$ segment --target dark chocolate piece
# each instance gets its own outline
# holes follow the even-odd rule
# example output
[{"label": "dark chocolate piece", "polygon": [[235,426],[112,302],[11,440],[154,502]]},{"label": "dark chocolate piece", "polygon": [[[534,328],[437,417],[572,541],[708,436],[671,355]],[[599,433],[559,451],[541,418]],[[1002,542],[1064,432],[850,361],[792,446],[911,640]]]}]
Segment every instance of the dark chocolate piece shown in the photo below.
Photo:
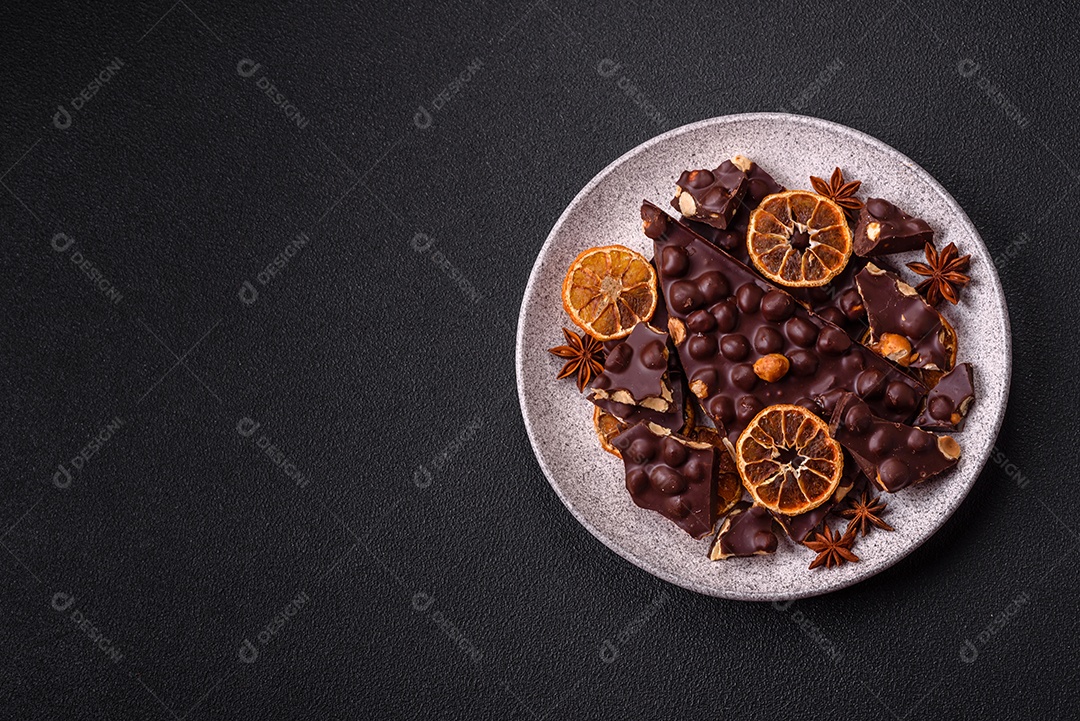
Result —
[{"label": "dark chocolate piece", "polygon": [[696,170],[684,171],[677,182],[676,194],[670,204],[685,216],[702,222],[720,229],[726,229],[739,207],[746,190],[747,177],[743,171],[728,159],[714,170]]},{"label": "dark chocolate piece", "polygon": [[855,254],[865,257],[873,257],[907,251],[920,250],[933,241],[933,231],[925,221],[908,215],[888,201],[878,198],[870,198],[866,203],[860,214],[855,233],[853,248]]},{"label": "dark chocolate piece", "polygon": [[668,381],[668,333],[654,328],[647,322],[639,322],[625,339],[607,351],[604,370],[592,383],[593,394],[602,399],[610,399],[623,404],[639,405],[652,410],[666,412],[672,408],[672,390]]},{"label": "dark chocolate piece", "polygon": [[[733,443],[755,414],[770,404],[795,403],[822,413],[814,399],[834,389],[861,390],[879,416],[896,421],[911,420],[927,390],[924,385],[896,369],[835,326],[810,313],[793,298],[647,202],[641,211],[646,234],[654,240],[661,282],[671,320],[669,326],[692,392],[703,402],[703,407]],[[755,361],[770,354],[783,354],[789,362],[789,370],[775,382],[765,381],[754,368]]]},{"label": "dark chocolate piece", "polygon": [[861,468],[883,491],[894,492],[914,483],[919,483],[956,465],[961,453],[959,444],[949,436],[939,436],[917,428],[876,418],[868,405],[853,394],[848,394],[838,402],[830,421],[830,429],[834,438],[848,450]]},{"label": "dark chocolate piece", "polygon": [[916,426],[926,429],[944,431],[958,431],[962,429],[967,412],[975,398],[972,366],[968,363],[961,363],[941,378],[928,394],[924,409],[915,423]]},{"label": "dark chocolate piece", "polygon": [[717,515],[717,491],[718,453],[710,444],[695,442],[668,432],[657,426],[643,423],[634,426],[615,437],[611,443],[621,452],[626,472],[625,484],[634,503],[640,507],[659,512],[696,539],[712,532]]},{"label": "dark chocolate piece", "polygon": [[609,398],[600,398],[594,392],[588,395],[586,399],[628,426],[643,422],[650,422],[672,431],[678,432],[684,428],[690,415],[688,411],[692,404],[683,374],[677,363],[676,354],[669,345],[670,356],[672,360],[668,372],[668,381],[671,391],[671,403],[668,410],[661,411],[639,405],[622,403]]},{"label": "dark chocolate piece", "polygon": [[947,371],[952,368],[957,350],[955,333],[937,310],[930,306],[917,291],[893,273],[880,269],[871,262],[855,276],[860,294],[863,299],[871,333],[870,348],[902,366],[926,370]]},{"label": "dark chocolate piece", "polygon": [[725,519],[717,533],[709,552],[709,558],[713,560],[769,554],[777,551],[778,539],[773,529],[773,517],[765,508],[744,502],[737,505]]},{"label": "dark chocolate piece", "polygon": [[785,191],[784,187],[780,185],[765,171],[756,164],[738,155],[732,162],[744,170],[747,177],[746,192],[734,217],[724,230],[684,217],[686,225],[710,242],[724,250],[743,263],[749,265],[746,237],[751,213],[766,196]]}]

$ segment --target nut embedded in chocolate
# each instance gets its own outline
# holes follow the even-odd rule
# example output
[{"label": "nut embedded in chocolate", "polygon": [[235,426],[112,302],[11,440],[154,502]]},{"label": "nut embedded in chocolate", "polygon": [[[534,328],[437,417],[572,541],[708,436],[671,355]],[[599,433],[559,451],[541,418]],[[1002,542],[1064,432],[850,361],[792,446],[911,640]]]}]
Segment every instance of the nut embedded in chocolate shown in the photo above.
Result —
[{"label": "nut embedded in chocolate", "polygon": [[856,277],[857,286],[864,302],[871,334],[870,348],[900,365],[928,371],[949,371],[954,364],[957,351],[957,337],[940,312],[927,303],[914,289],[895,274],[869,263]]},{"label": "nut embedded in chocolate", "polygon": [[686,217],[698,220],[720,229],[726,229],[738,209],[746,191],[747,175],[729,159],[714,170],[694,170],[684,171],[677,182],[676,194],[670,204]]},{"label": "nut embedded in chocolate", "polygon": [[639,423],[612,439],[612,443],[620,452],[624,461],[626,487],[634,503],[640,507],[659,512],[693,537],[700,538],[712,532],[717,515],[717,479],[719,460],[717,449],[707,443],[700,443],[676,435],[653,424]]},{"label": "nut embedded in chocolate", "polygon": [[919,483],[956,465],[960,455],[960,445],[950,436],[938,436],[918,428],[876,418],[868,405],[853,394],[848,394],[836,404],[830,423],[830,429],[834,438],[842,444],[860,467],[883,491],[894,492],[914,483]]},{"label": "nut embedded in chocolate", "polygon": [[872,198],[867,200],[860,214],[856,228],[853,249],[855,254],[864,257],[873,257],[900,252],[922,249],[927,242],[932,244],[933,232],[929,225],[923,220],[907,215],[889,201],[878,198]]},{"label": "nut embedded in chocolate", "polygon": [[715,537],[709,552],[709,560],[721,560],[736,557],[743,557],[768,554],[777,551],[778,540],[773,528],[773,516],[764,508],[743,501],[726,517]]},{"label": "nut embedded in chocolate", "polygon": [[[875,413],[890,420],[907,421],[913,418],[927,389],[918,381],[901,372],[865,346],[855,343],[845,332],[808,312],[787,294],[700,237],[682,223],[669,218],[665,232],[653,240],[657,256],[683,254],[687,263],[672,263],[673,274],[660,270],[661,285],[671,319],[684,323],[686,339],[676,346],[692,392],[703,400],[702,406],[733,442],[758,411],[772,404],[796,404],[835,389],[852,390],[855,377],[869,367],[882,373],[882,394],[871,402]],[[754,372],[754,362],[771,353],[782,353],[790,363],[786,373],[770,383]]]},{"label": "nut embedded in chocolate", "polygon": [[914,424],[920,428],[943,431],[957,431],[961,430],[968,411],[975,398],[972,366],[968,363],[961,363],[941,378],[928,394],[924,409]]}]

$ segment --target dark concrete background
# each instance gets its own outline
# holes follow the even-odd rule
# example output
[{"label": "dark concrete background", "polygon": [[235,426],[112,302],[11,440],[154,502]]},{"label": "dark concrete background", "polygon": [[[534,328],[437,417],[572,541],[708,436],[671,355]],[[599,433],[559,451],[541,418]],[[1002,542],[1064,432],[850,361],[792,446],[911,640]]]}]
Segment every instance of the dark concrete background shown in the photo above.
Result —
[{"label": "dark concrete background", "polygon": [[[0,117],[3,402],[7,407],[0,506],[1,718],[523,718],[1057,717],[1072,713],[1077,701],[1076,338],[1075,196],[1078,174],[1076,14],[1071,5],[954,7],[951,3],[638,3],[620,8],[566,3],[217,3],[167,0],[130,6],[72,3],[7,8],[0,27],[4,107]],[[922,163],[965,207],[997,258],[1014,328],[1013,393],[998,448],[968,500],[942,531],[898,566],[850,590],[788,606],[717,601],[667,585],[609,553],[571,518],[541,475],[523,430],[513,385],[514,325],[526,277],[548,230],[578,189],[613,158],[664,130],[718,114],[784,109],[834,120],[874,135]],[[621,63],[631,92],[597,70],[605,59]]]}]

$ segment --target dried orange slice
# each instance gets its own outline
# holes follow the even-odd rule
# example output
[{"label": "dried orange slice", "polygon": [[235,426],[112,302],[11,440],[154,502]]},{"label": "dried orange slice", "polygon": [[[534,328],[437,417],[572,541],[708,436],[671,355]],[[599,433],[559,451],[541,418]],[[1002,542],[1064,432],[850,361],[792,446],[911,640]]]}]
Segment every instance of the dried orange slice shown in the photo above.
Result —
[{"label": "dried orange slice", "polygon": [[622,423],[612,415],[607,413],[598,407],[594,406],[593,419],[594,428],[603,450],[621,459],[621,452],[611,443],[611,439],[626,429],[626,425]]},{"label": "dried orange slice", "polygon": [[852,235],[842,208],[834,201],[810,191],[792,190],[767,196],[751,214],[747,235],[747,245],[750,258],[757,269],[770,280],[789,287],[808,287],[824,285],[844,269],[852,252]]},{"label": "dried orange slice", "polygon": [[657,305],[657,277],[655,269],[644,256],[624,246],[612,245],[587,249],[581,253],[570,266],[562,286],[562,296],[564,308],[574,323],[598,340],[606,341],[626,337],[638,322],[650,319]]},{"label": "dried orange slice", "polygon": [[736,442],[736,464],[744,485],[757,502],[770,510],[790,516],[807,512],[826,502],[838,487],[843,470],[843,455],[840,445],[830,436],[827,424],[811,412],[800,406],[781,404],[767,407],[757,414]]}]

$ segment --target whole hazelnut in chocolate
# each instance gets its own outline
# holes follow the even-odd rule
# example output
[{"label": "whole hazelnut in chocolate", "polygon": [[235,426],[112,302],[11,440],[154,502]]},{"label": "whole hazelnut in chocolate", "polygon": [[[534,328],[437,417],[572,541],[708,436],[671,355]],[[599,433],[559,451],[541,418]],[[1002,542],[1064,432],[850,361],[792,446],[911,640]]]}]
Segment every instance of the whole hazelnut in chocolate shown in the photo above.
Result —
[{"label": "whole hazelnut in chocolate", "polygon": [[756,364],[752,365],[748,363],[742,363],[735,366],[731,371],[731,379],[733,384],[737,387],[746,392],[752,391],[756,385],[759,377],[756,371]]},{"label": "whole hazelnut in chocolate", "polygon": [[687,349],[691,357],[697,360],[702,361],[714,357],[717,352],[717,344],[714,336],[710,335],[695,335],[688,340]]},{"label": "whole hazelnut in chocolate", "polygon": [[791,371],[795,376],[804,377],[811,376],[817,371],[819,363],[818,358],[812,351],[801,349],[790,352],[788,356],[791,366]]},{"label": "whole hazelnut in chocolate", "polygon": [[779,353],[771,353],[760,358],[754,363],[753,368],[754,372],[758,377],[767,382],[776,382],[786,375],[790,367],[790,363],[787,357]]},{"label": "whole hazelnut in chocolate", "polygon": [[641,361],[648,369],[657,370],[667,367],[667,361],[665,344],[660,340],[654,340],[645,345],[641,352]]},{"label": "whole hazelnut in chocolate", "polygon": [[716,302],[730,295],[730,287],[725,277],[718,271],[709,271],[698,277],[696,281],[706,303],[711,304]]},{"label": "whole hazelnut in chocolate", "polygon": [[784,327],[787,335],[791,342],[802,347],[808,347],[813,346],[818,336],[818,330],[816,326],[807,319],[799,317],[793,317],[786,322]]},{"label": "whole hazelnut in chocolate", "polygon": [[705,310],[697,310],[690,314],[686,320],[686,325],[689,330],[694,333],[707,333],[713,330],[717,324],[713,315],[709,312]]},{"label": "whole hazelnut in chocolate", "polygon": [[739,312],[733,300],[728,299],[713,306],[710,311],[717,323],[717,329],[721,332],[728,332],[735,328],[739,317]]},{"label": "whole hazelnut in chocolate", "polygon": [[830,355],[840,355],[846,352],[851,346],[851,340],[847,333],[833,326],[825,326],[821,331],[817,340],[817,348],[819,352]]},{"label": "whole hazelnut in chocolate", "polygon": [[915,390],[909,385],[900,381],[893,381],[888,384],[885,396],[886,404],[890,407],[900,411],[910,411],[914,409],[918,401],[918,397]]},{"label": "whole hazelnut in chocolate", "polygon": [[769,326],[762,326],[756,333],[754,339],[754,347],[757,352],[765,355],[779,352],[783,347],[784,343],[784,339],[780,332],[774,328]]},{"label": "whole hazelnut in chocolate", "polygon": [[666,277],[679,278],[685,275],[689,267],[689,259],[685,249],[680,246],[667,246],[661,251],[660,270]]},{"label": "whole hazelnut in chocolate", "polygon": [[695,284],[689,281],[681,280],[671,284],[668,294],[673,310],[680,313],[686,314],[700,307],[703,303],[701,294]]},{"label": "whole hazelnut in chocolate", "polygon": [[743,313],[756,313],[760,306],[764,293],[759,286],[755,283],[750,282],[745,284],[738,289],[735,294],[738,307]]},{"label": "whole hazelnut in chocolate", "polygon": [[885,391],[885,374],[880,370],[876,368],[868,368],[860,373],[855,380],[854,387],[855,393],[865,400],[872,400],[881,397]]},{"label": "whole hazelnut in chocolate", "polygon": [[779,290],[771,290],[765,294],[761,301],[760,307],[762,315],[768,320],[772,322],[779,322],[785,320],[793,314],[795,309],[795,300],[788,294]]},{"label": "whole hazelnut in chocolate", "polygon": [[729,360],[737,362],[746,358],[750,350],[750,345],[745,336],[738,334],[732,334],[722,337],[720,344],[720,349],[723,356]]}]

